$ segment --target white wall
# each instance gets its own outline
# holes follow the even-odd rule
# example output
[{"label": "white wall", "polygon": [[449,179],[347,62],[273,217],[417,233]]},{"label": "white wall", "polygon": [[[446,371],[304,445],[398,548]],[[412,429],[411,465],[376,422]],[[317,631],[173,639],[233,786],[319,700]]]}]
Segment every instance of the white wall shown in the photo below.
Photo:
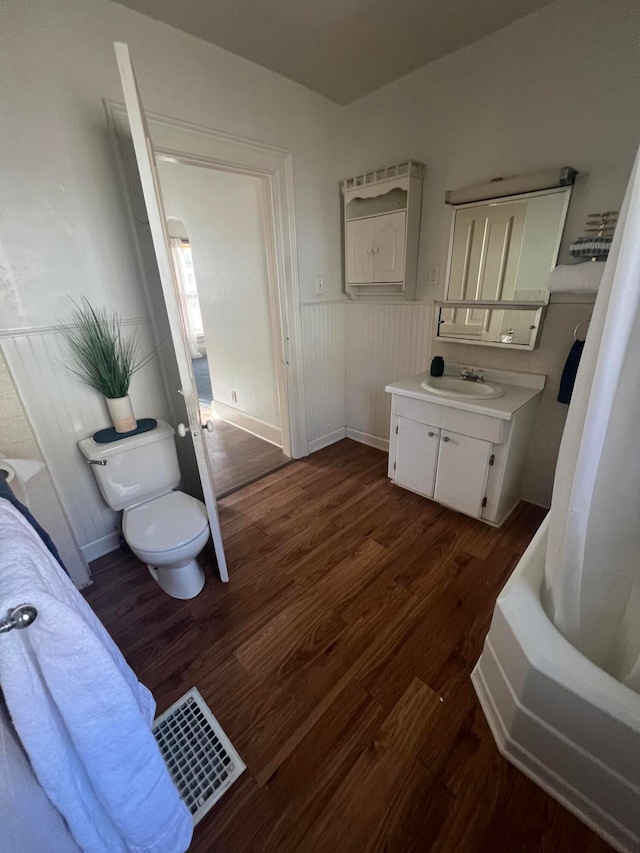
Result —
[{"label": "white wall", "polygon": [[[166,214],[183,222],[189,236],[200,305],[214,401],[237,410],[260,423],[253,425],[262,432],[280,434],[281,426],[267,259],[266,230],[263,180],[257,177],[161,160],[158,165]],[[262,423],[271,430],[261,430]]]},{"label": "white wall", "polygon": [[[451,211],[444,203],[444,191],[483,182],[494,177],[525,174],[568,164],[581,171],[573,193],[560,259],[566,261],[568,243],[583,234],[588,212],[619,209],[640,137],[640,4],[633,0],[603,3],[598,0],[560,0],[502,30],[437,61],[356,102],[345,111],[349,130],[349,146],[343,149],[342,173],[354,174],[411,157],[426,163],[418,275],[418,299],[442,299]],[[432,354],[439,352],[451,361],[549,374],[526,480],[526,497],[546,505],[550,500],[556,457],[568,407],[556,402],[559,378],[577,322],[590,314],[592,306],[551,305],[539,350],[529,353],[429,342]],[[369,417],[366,410],[384,412],[384,390],[369,388],[376,402],[365,401],[366,372],[361,348],[349,336],[349,329],[364,338],[371,308],[355,305],[347,325],[347,425],[370,421],[381,438],[386,437],[383,416]],[[384,361],[379,374],[392,377],[395,351],[390,339],[382,352],[375,346],[375,356]],[[428,268],[438,264],[441,278],[437,287],[428,287]],[[377,307],[378,322],[382,322],[386,307]],[[416,346],[416,364],[420,361],[421,340]],[[359,388],[360,404],[354,399],[353,388]]]},{"label": "white wall", "polygon": [[[494,177],[526,174],[568,164],[580,171],[571,202],[562,255],[565,259],[568,243],[582,234],[587,213],[619,208],[639,140],[640,113],[638,33],[640,29],[640,5],[634,0],[603,3],[598,0],[559,0],[509,26],[427,66],[356,102],[346,110],[350,144],[341,163],[343,173],[356,173],[411,157],[426,163],[418,280],[419,298],[441,298],[451,211],[444,205],[444,191],[484,182]],[[427,270],[430,265],[441,265],[441,281],[435,289],[427,286]]]},{"label": "white wall", "polygon": [[[3,4],[0,25],[6,35],[0,54],[0,76],[3,82],[0,113],[3,141],[0,180],[3,189],[0,214],[0,331],[9,331],[3,342],[15,379],[81,547],[90,558],[115,546],[117,518],[107,510],[77,449],[76,440],[108,424],[107,411],[98,395],[74,380],[54,361],[63,351],[54,325],[69,315],[69,297],[87,296],[94,304],[116,307],[126,320],[139,319],[142,349],[149,343],[148,308],[140,278],[134,241],[118,178],[101,99],[123,101],[112,42],[119,39],[129,43],[146,108],[158,113],[290,149],[293,153],[301,293],[312,295],[316,274],[324,275],[327,300],[340,294],[340,222],[336,210],[335,148],[341,109],[317,95],[261,67],[104,0],[10,0]],[[137,416],[169,416],[166,392],[157,362],[138,376],[131,391]]]}]

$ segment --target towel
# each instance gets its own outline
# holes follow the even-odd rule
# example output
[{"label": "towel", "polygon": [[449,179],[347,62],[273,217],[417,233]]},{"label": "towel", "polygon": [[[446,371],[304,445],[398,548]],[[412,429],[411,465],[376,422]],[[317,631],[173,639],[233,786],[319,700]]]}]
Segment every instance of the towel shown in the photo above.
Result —
[{"label": "towel", "polygon": [[17,498],[7,480],[0,476],[0,497],[9,501],[27,520],[36,531],[48,549],[63,569],[68,573],[61,559],[57,549],[50,536],[40,525],[27,507]]},{"label": "towel", "polygon": [[573,343],[565,364],[561,378],[557,400],[561,403],[568,404],[570,403],[573,390],[580,361],[585,344],[585,341],[578,340]]},{"label": "towel", "polygon": [[182,853],[188,848],[192,833],[192,819],[172,782],[151,731],[155,703],[149,691],[139,683],[110,636],[23,516],[7,501],[0,498],[0,612],[4,617],[9,609],[25,602],[36,607],[39,616],[30,627],[0,635],[0,681],[10,715],[37,777],[46,794],[66,820],[76,843],[86,853]]},{"label": "towel", "polygon": [[549,293],[571,293],[592,294],[597,292],[606,262],[589,262],[566,265],[560,265],[553,269],[549,278]]},{"label": "towel", "polygon": [[30,851],[54,851],[58,853],[81,853],[61,815],[48,799],[34,774],[29,761],[18,739],[0,692],[0,790],[0,825],[1,829],[0,848],[4,853],[26,853]]}]

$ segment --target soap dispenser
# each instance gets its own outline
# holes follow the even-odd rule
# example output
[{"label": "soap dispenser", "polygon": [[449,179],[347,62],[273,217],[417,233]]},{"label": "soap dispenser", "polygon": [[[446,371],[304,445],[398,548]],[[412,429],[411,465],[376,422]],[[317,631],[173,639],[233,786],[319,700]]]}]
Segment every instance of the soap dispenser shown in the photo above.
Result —
[{"label": "soap dispenser", "polygon": [[444,366],[445,366],[443,357],[439,356],[435,356],[431,361],[430,370],[430,375],[433,377],[439,377],[443,376],[444,372]]}]

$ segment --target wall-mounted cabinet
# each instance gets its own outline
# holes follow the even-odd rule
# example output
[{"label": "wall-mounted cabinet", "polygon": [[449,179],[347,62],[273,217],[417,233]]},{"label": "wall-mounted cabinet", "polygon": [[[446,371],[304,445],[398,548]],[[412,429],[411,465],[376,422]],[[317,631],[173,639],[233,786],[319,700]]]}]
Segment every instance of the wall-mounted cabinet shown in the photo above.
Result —
[{"label": "wall-mounted cabinet", "polygon": [[409,161],[404,163],[345,180],[342,185],[343,198],[345,259],[345,285],[347,294],[354,299],[415,298],[419,235],[424,165]]}]

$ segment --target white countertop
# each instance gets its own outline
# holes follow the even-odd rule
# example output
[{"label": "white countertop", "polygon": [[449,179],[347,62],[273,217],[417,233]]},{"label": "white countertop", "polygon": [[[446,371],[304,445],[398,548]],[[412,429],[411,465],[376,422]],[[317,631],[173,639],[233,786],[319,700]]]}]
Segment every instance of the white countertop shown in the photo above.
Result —
[{"label": "white countertop", "polygon": [[[546,377],[539,374],[527,374],[485,369],[486,381],[493,381],[501,385],[506,392],[502,397],[491,399],[445,397],[428,391],[420,384],[430,376],[428,371],[417,376],[397,381],[386,386],[385,391],[389,393],[421,400],[438,405],[493,417],[509,421],[517,410],[537,396],[542,393]],[[459,366],[447,364],[446,375],[460,376]]]}]

